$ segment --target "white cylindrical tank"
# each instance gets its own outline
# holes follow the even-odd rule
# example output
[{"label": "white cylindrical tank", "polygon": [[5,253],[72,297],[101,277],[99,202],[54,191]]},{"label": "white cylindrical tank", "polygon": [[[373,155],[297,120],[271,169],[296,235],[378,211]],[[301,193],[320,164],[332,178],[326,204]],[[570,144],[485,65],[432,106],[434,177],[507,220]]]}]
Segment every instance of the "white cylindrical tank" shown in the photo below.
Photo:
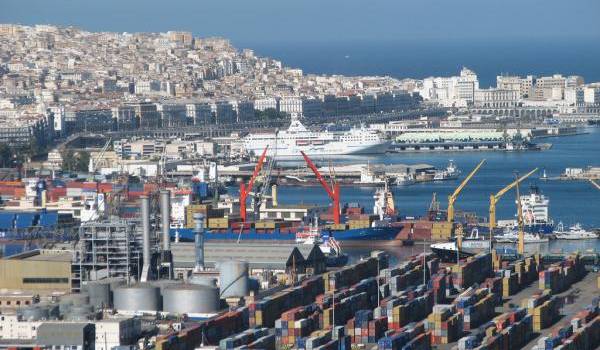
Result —
[{"label": "white cylindrical tank", "polygon": [[199,314],[214,313],[218,311],[220,306],[219,291],[216,287],[186,284],[187,285],[175,285],[166,287],[163,292],[163,311],[178,314]]},{"label": "white cylindrical tank", "polygon": [[114,309],[119,310],[134,312],[150,311],[151,312],[160,310],[160,291],[158,287],[148,284],[139,284],[131,286],[126,286],[118,287],[114,292]]},{"label": "white cylindrical tank", "polygon": [[243,261],[233,260],[226,260],[219,263],[220,278],[220,294],[221,298],[236,297],[242,297],[248,295],[249,285],[249,280],[248,263]]}]

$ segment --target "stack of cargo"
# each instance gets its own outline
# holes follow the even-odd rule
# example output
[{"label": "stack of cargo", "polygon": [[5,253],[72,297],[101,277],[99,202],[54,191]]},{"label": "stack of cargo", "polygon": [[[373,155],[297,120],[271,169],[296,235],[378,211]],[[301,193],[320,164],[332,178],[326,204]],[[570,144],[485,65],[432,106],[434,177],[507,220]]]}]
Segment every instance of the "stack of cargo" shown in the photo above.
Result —
[{"label": "stack of cargo", "polygon": [[417,221],[413,223],[412,234],[413,240],[426,241],[431,241],[432,237],[432,227],[433,222],[429,221]]},{"label": "stack of cargo", "polygon": [[222,339],[245,330],[249,328],[248,319],[248,308],[244,307],[233,311],[226,312],[208,320],[202,324],[202,336],[207,344],[216,345]]},{"label": "stack of cargo", "polygon": [[[329,292],[350,286],[365,278],[370,277],[377,276],[378,272],[377,267],[378,267],[377,258],[369,258],[358,263],[323,275],[324,281],[324,288],[325,292]],[[384,264],[380,263],[380,268],[385,268]]]},{"label": "stack of cargo", "polygon": [[[269,332],[268,328],[258,328],[254,329],[249,329],[245,331],[234,336],[222,339],[219,343],[219,348],[222,350],[226,350],[238,348],[238,347],[250,344],[264,337],[269,336]],[[266,342],[267,344],[270,342]]]},{"label": "stack of cargo", "polygon": [[518,349],[523,347],[531,338],[533,334],[532,323],[532,317],[528,315],[525,309],[517,309],[498,316],[480,328],[484,332],[473,332],[470,336],[460,339],[458,345],[459,350],[472,349]]},{"label": "stack of cargo", "polygon": [[566,290],[574,283],[580,280],[585,275],[585,270],[583,262],[581,262],[579,254],[576,253],[571,255],[560,263],[554,264],[539,273],[539,288],[542,290],[549,289],[554,294],[560,293]]},{"label": "stack of cargo", "polygon": [[369,301],[369,295],[364,292],[352,295],[342,299],[338,302],[336,298],[335,304],[323,310],[321,326],[323,329],[327,329],[331,328],[335,325],[345,324],[358,310],[371,307],[371,303]]},{"label": "stack of cargo", "polygon": [[378,341],[378,350],[398,350],[402,349],[419,350],[429,350],[431,346],[431,338],[430,334],[425,332],[425,326],[423,322],[412,323],[404,327],[399,330],[385,336]]},{"label": "stack of cargo", "polygon": [[323,284],[323,279],[319,276],[303,281],[300,286],[289,288],[264,298],[259,301],[252,303],[248,306],[249,312],[249,325],[253,327],[262,326],[269,327],[273,327],[276,319],[280,318],[282,313],[295,307],[312,303],[317,295],[323,292],[322,288]]},{"label": "stack of cargo", "polygon": [[320,323],[320,317],[321,309],[315,304],[309,304],[311,305],[294,308],[282,314],[281,319],[275,320],[275,328],[276,342],[278,347],[285,346],[295,346],[297,337],[307,337],[314,331],[319,329]]},{"label": "stack of cargo", "polygon": [[493,275],[491,255],[490,253],[481,253],[469,258],[463,263],[452,265],[453,279],[454,286],[458,289],[468,288],[474,284],[483,282],[487,278]]},{"label": "stack of cargo", "polygon": [[583,310],[574,315],[569,321],[561,326],[555,327],[552,331],[550,335],[539,339],[534,349],[544,350],[549,349],[576,350],[591,350],[600,347],[600,300],[596,299],[593,304],[588,306]]},{"label": "stack of cargo", "polygon": [[384,334],[388,327],[386,317],[373,318],[373,312],[370,310],[360,310],[355,313],[355,317],[351,318],[346,325],[347,334],[351,337],[351,342],[354,344],[368,344],[375,343],[384,336]]},{"label": "stack of cargo", "polygon": [[441,221],[437,222],[433,222],[431,229],[431,241],[447,241],[451,238],[453,230],[453,223],[445,221]]},{"label": "stack of cargo", "polygon": [[433,296],[433,304],[444,304],[446,301],[447,286],[446,282],[447,276],[445,272],[439,272],[433,276],[432,275],[431,282],[431,288]]},{"label": "stack of cargo", "polygon": [[475,288],[469,288],[455,299],[454,303],[459,311],[463,316],[463,330],[467,331],[475,329],[492,318],[495,313],[495,307],[499,301],[497,296],[493,293],[489,293],[487,288],[473,289]]},{"label": "stack of cargo", "polygon": [[383,300],[380,307],[376,311],[376,316],[380,316],[387,317],[388,325],[388,329],[398,330],[410,323],[420,321],[426,318],[430,314],[433,309],[433,292],[422,287],[416,290],[414,294],[410,293],[397,297],[393,297],[387,300]]},{"label": "stack of cargo", "polygon": [[533,257],[529,257],[524,259],[516,261],[510,265],[502,266],[505,268],[497,271],[502,278],[502,293],[503,297],[508,297],[515,294],[533,282],[538,278],[538,270],[539,266],[536,259]]},{"label": "stack of cargo", "polygon": [[[424,283],[423,278],[427,281],[429,280],[431,275],[437,273],[439,266],[439,260],[432,254],[420,254],[420,255],[413,257],[408,261],[404,262],[393,268],[389,268],[381,270],[380,275],[384,279],[384,283],[389,284],[389,288],[392,295],[395,295],[410,286],[414,286]],[[423,272],[423,267],[424,261],[425,259],[425,272]]]},{"label": "stack of cargo", "polygon": [[338,326],[332,331],[316,331],[312,333],[310,337],[301,337],[297,338],[295,346],[292,346],[291,348],[304,350],[319,349],[346,350],[351,350],[351,338],[345,334],[345,328],[342,326]]},{"label": "stack of cargo", "polygon": [[556,322],[560,315],[559,311],[560,305],[559,299],[555,296],[551,296],[550,290],[544,290],[544,291],[522,301],[522,307],[527,309],[527,313],[533,317],[533,327],[534,331],[538,332],[541,330],[549,327]]},{"label": "stack of cargo", "polygon": [[157,337],[155,344],[155,350],[168,350],[191,349],[196,347],[202,343],[203,333],[203,326],[195,325],[190,327],[185,328],[178,332],[170,333],[164,336]]},{"label": "stack of cargo", "polygon": [[456,341],[461,337],[463,332],[462,325],[463,323],[462,316],[457,310],[455,305],[451,305],[437,304],[439,305],[434,305],[432,313],[427,318],[427,330],[431,332],[431,344],[447,344]]}]

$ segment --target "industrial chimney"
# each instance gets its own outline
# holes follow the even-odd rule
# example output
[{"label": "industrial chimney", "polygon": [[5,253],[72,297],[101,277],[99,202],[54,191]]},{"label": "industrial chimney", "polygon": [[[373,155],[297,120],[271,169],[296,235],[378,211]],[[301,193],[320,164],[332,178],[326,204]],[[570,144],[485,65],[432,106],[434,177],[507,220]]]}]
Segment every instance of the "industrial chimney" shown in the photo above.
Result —
[{"label": "industrial chimney", "polygon": [[142,268],[141,281],[145,282],[149,280],[150,270],[151,257],[150,246],[150,204],[149,197],[145,195],[140,196],[141,206],[141,219],[142,229],[143,251],[142,249],[143,257],[143,264]]},{"label": "industrial chimney", "polygon": [[169,234],[170,226],[170,192],[167,190],[160,190],[160,203],[161,217],[162,239],[162,246],[164,251],[170,251],[170,232]]},{"label": "industrial chimney", "polygon": [[194,217],[195,222],[195,263],[194,272],[200,272],[204,270],[204,239],[203,235],[204,231],[204,215],[200,213],[195,213],[193,217]]}]

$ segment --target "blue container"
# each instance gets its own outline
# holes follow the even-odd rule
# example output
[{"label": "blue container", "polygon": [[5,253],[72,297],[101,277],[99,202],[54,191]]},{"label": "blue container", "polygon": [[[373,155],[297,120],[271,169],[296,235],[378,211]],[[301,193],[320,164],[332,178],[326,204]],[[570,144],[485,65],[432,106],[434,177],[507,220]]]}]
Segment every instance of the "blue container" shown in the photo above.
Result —
[{"label": "blue container", "polygon": [[19,229],[23,229],[31,227],[35,225],[35,222],[36,214],[32,213],[19,213],[16,215],[15,228]]},{"label": "blue container", "polygon": [[5,230],[9,230],[13,228],[14,228],[15,214],[13,213],[0,213],[0,229]]}]

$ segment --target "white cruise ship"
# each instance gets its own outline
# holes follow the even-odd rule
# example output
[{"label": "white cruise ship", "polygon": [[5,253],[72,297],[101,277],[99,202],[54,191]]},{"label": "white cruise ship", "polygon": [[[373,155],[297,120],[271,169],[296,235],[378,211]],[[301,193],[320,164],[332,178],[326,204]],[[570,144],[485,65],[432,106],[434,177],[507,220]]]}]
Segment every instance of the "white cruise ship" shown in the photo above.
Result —
[{"label": "white cruise ship", "polygon": [[375,154],[385,153],[389,146],[390,142],[386,140],[376,131],[363,128],[354,128],[345,132],[333,132],[329,131],[315,132],[308,129],[299,121],[297,117],[292,116],[292,120],[288,129],[273,133],[255,133],[249,134],[242,139],[245,150],[256,155],[261,154],[266,146],[269,146],[268,155],[279,159],[301,158],[301,151],[312,157],[346,155]]}]

